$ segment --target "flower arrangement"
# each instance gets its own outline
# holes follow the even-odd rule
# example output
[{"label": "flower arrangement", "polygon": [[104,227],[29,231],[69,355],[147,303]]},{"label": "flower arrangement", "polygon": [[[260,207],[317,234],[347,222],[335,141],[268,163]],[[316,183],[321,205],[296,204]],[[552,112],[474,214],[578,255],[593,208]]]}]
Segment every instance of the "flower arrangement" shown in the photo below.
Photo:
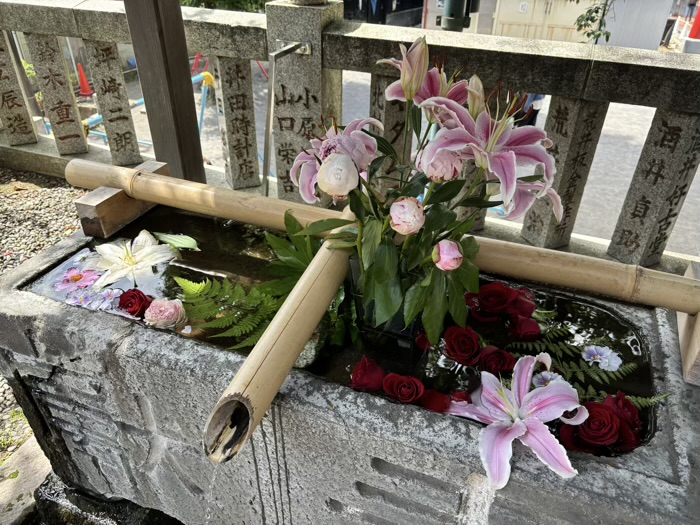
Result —
[{"label": "flower arrangement", "polygon": [[[544,132],[531,126],[515,127],[516,117],[525,99],[509,93],[501,107],[499,91],[486,96],[478,76],[459,81],[454,74],[448,79],[441,65],[428,69],[428,46],[422,37],[407,50],[401,46],[402,59],[381,60],[400,69],[401,78],[386,89],[386,99],[406,101],[405,151],[397,153],[388,141],[366,129],[369,125],[381,130],[383,125],[373,118],[352,121],[345,128],[333,122],[322,137],[310,140],[310,148],[298,154],[289,175],[306,203],[320,202],[320,192],[328,195],[336,202],[347,201],[357,221],[334,219],[314,223],[300,234],[343,228],[332,235],[336,248],[354,248],[361,271],[358,284],[367,320],[378,327],[398,316],[407,326],[419,318],[431,343],[436,343],[443,331],[446,317],[459,326],[465,327],[467,311],[463,294],[478,291],[478,270],[473,262],[479,248],[473,237],[465,237],[481,209],[502,205],[509,220],[521,217],[538,198],[549,197],[557,218],[563,213],[557,193],[552,189],[554,162],[547,149],[551,144]],[[523,177],[517,174],[517,166],[543,165],[543,174]],[[373,179],[385,179],[392,187],[383,195],[374,190]],[[471,165],[477,172],[470,180],[459,176]],[[430,125],[421,131],[423,114]],[[410,151],[414,136],[418,146],[415,152]]]}]

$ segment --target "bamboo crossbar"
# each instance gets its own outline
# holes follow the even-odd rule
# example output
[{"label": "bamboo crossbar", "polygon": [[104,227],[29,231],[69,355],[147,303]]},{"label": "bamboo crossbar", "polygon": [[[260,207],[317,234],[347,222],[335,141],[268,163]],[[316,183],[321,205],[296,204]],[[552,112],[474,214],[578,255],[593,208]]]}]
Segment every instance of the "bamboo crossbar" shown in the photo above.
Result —
[{"label": "bamboo crossbar", "polygon": [[[574,289],[635,303],[666,308],[691,314],[700,313],[700,281],[690,278],[597,258],[479,237],[480,251],[475,262],[482,271],[534,282]],[[74,159],[68,163],[65,173],[67,181],[75,186],[91,189],[106,186],[124,190],[130,197],[199,213],[231,219],[273,229],[284,230],[284,213],[289,209],[303,225],[319,220],[340,216],[340,212],[246,193],[143,172],[132,169]]]}]

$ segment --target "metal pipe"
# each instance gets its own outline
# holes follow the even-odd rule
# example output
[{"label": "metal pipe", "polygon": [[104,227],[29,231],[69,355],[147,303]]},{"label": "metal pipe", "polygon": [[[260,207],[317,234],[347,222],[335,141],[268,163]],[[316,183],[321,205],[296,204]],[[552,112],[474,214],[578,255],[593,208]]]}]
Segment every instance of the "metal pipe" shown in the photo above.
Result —
[{"label": "metal pipe", "polygon": [[274,105],[274,98],[276,75],[276,59],[292,54],[307,44],[300,42],[295,42],[287,45],[276,51],[269,53],[268,97],[267,104],[263,159],[263,196],[269,196],[269,174],[271,158],[272,136],[272,132]]}]

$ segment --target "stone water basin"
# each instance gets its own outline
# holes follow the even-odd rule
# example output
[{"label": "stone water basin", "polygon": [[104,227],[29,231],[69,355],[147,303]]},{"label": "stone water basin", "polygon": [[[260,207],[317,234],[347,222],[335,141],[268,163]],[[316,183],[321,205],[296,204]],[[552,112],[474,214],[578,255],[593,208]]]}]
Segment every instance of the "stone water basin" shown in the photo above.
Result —
[{"label": "stone water basin", "polygon": [[[646,368],[650,380],[638,392],[665,392],[672,395],[647,424],[647,438],[656,427],[654,438],[630,454],[610,458],[571,453],[578,476],[568,481],[555,476],[523,447],[515,446],[511,482],[492,499],[478,455],[479,424],[393,403],[381,397],[354,391],[347,387],[347,369],[354,358],[335,359],[327,354],[308,371],[293,370],[254,437],[234,461],[218,467],[210,463],[202,451],[201,439],[206,417],[244,359],[243,354],[222,351],[213,344],[150,328],[122,317],[65,304],[40,294],[41,279],[93,241],[77,234],[2,277],[0,284],[0,363],[56,473],[66,482],[101,498],[129,500],[144,507],[157,509],[187,524],[220,523],[366,523],[387,525],[457,523],[589,524],[598,523],[694,523],[699,512],[698,479],[698,389],[682,382],[674,312],[634,306],[561,292],[549,293],[555,301],[573,301],[622,320],[629,331],[615,336]],[[204,228],[200,239],[202,268],[242,274],[253,280],[266,258],[255,256],[250,268],[230,256],[212,255]],[[168,230],[199,236],[186,229],[197,221],[181,213]],[[146,225],[148,217],[130,227],[133,235]]]}]

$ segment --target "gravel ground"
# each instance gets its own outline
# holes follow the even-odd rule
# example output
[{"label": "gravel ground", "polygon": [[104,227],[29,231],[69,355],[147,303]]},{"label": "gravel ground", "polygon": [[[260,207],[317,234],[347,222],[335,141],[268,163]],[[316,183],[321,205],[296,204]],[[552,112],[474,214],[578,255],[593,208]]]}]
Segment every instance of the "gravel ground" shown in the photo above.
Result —
[{"label": "gravel ground", "polygon": [[[0,168],[0,274],[16,266],[45,247],[50,246],[73,233],[80,226],[73,202],[85,192],[72,187],[62,180],[26,172],[18,172]],[[6,460],[14,451],[33,434],[6,381],[0,375],[0,464]]]},{"label": "gravel ground", "polygon": [[85,192],[72,187],[62,180],[26,172],[18,172],[0,168],[0,273],[16,266],[45,247],[53,245],[61,239],[70,235],[79,227],[79,222],[72,202]]}]

